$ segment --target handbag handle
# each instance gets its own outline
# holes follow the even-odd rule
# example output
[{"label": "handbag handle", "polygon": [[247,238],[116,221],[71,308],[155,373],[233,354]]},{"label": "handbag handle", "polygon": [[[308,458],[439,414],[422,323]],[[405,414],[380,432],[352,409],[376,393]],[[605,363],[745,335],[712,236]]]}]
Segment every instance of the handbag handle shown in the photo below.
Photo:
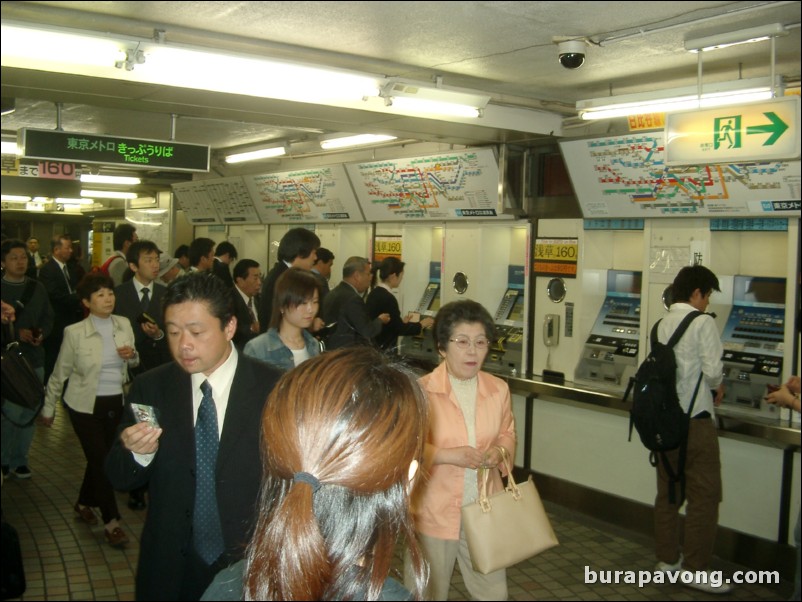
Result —
[{"label": "handbag handle", "polygon": [[[518,500],[521,498],[520,490],[514,480],[511,463],[507,450],[502,446],[496,446],[499,450],[502,457],[502,461],[507,469],[508,481],[505,489],[512,495],[513,499]],[[491,511],[491,507],[487,493],[487,489],[490,471],[496,467],[481,467],[482,475],[481,487],[479,489],[479,498],[478,502],[483,513],[487,513]]]}]

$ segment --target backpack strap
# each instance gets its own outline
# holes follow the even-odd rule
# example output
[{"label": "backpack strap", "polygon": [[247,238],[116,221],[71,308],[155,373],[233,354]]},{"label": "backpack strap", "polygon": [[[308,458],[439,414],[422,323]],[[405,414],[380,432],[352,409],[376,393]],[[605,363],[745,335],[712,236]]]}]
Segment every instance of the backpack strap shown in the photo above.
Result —
[{"label": "backpack strap", "polygon": [[[673,348],[674,346],[680,339],[682,337],[692,321],[705,313],[697,310],[690,313],[684,317],[666,344],[668,347]],[[655,325],[656,328],[657,323]]]}]

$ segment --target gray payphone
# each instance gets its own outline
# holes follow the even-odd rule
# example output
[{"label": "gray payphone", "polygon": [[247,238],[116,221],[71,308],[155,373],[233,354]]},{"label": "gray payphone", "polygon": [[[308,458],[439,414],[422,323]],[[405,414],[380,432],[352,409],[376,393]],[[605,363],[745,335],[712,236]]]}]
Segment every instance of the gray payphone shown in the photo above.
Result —
[{"label": "gray payphone", "polygon": [[769,417],[779,417],[778,407],[763,402],[768,386],[777,386],[781,384],[783,362],[786,282],[784,278],[757,277],[736,275],[733,284],[733,304],[722,335],[725,393],[722,407],[753,415]]},{"label": "gray payphone", "polygon": [[607,288],[605,300],[591,332],[586,341],[575,375],[575,379],[591,382],[605,388],[623,389],[637,370],[640,323],[641,272],[616,270],[609,270],[607,274]]}]

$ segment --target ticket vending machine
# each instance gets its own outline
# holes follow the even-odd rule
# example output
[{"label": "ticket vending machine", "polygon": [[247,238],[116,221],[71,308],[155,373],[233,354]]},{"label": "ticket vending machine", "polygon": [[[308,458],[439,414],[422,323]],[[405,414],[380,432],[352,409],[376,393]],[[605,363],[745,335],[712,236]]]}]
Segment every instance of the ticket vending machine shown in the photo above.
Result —
[{"label": "ticket vending machine", "polygon": [[763,401],[768,388],[779,386],[782,378],[786,289],[785,278],[759,277],[736,275],[733,281],[733,304],[722,335],[725,393],[722,407],[752,415],[779,418],[780,413],[777,407]]},{"label": "ticket vending machine", "polygon": [[604,303],[584,346],[575,374],[575,380],[589,382],[599,387],[623,390],[637,370],[640,326],[641,272],[617,270],[609,270],[607,274],[607,289]]},{"label": "ticket vending machine", "polygon": [[[439,356],[436,350],[434,339],[431,332],[424,330],[419,335],[402,337],[400,344],[400,354],[406,357],[436,365],[439,361]],[[431,262],[429,280],[414,311],[422,317],[435,317],[440,305],[441,292],[440,287],[440,262]]]},{"label": "ticket vending machine", "polygon": [[483,365],[484,370],[509,375],[523,374],[524,316],[525,299],[524,290],[524,266],[509,266],[508,273],[508,288],[502,297],[494,316],[496,332],[496,337]]}]

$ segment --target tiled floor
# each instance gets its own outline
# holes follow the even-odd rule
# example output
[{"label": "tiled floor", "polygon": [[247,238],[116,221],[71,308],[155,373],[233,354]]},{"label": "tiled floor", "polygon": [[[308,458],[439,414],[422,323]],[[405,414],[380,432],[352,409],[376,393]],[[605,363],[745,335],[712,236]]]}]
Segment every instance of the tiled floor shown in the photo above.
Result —
[{"label": "tiled floor", "polygon": [[[113,549],[104,542],[101,524],[91,528],[77,521],[72,510],[85,464],[80,447],[65,415],[60,409],[53,429],[38,427],[31,455],[32,478],[28,480],[7,479],[2,488],[2,505],[5,518],[19,530],[28,588],[21,600],[130,600],[134,598],[134,577],[139,549],[139,536],[146,511],[128,510],[126,494],[119,494],[118,500],[123,518],[122,526],[132,540],[124,550]],[[585,585],[584,578],[586,564],[592,570],[652,570],[654,563],[650,539],[550,504],[546,504],[561,545],[508,570],[510,598],[518,600],[705,600],[722,599],[679,585],[651,585],[643,587],[626,583]],[[791,594],[792,584],[787,580],[778,585],[738,585],[727,598],[738,600],[785,600]],[[457,569],[452,580],[450,600],[469,599]],[[747,568],[719,562],[712,567],[729,573]]]}]

